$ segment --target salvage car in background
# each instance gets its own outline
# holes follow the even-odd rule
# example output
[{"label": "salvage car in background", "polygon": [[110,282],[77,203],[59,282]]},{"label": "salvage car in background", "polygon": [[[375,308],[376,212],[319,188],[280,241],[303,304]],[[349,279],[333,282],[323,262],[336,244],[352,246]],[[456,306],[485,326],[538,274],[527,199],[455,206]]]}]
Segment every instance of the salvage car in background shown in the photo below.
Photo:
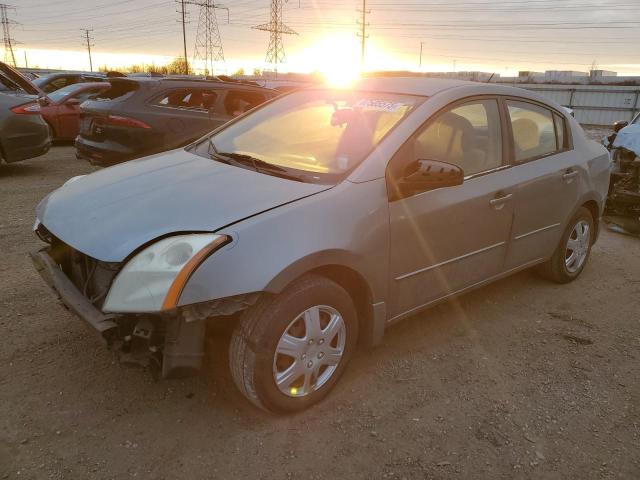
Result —
[{"label": "salvage car in background", "polygon": [[9,163],[40,156],[49,150],[51,143],[51,139],[48,126],[40,114],[40,106],[37,101],[42,92],[29,80],[14,69],[0,61],[0,160]]},{"label": "salvage car in background", "polygon": [[588,139],[579,124],[560,107],[531,92],[506,86],[420,78],[365,78],[348,91],[319,88],[301,90],[277,98],[187,147],[75,178],[45,198],[37,208],[35,233],[49,245],[31,255],[38,271],[67,306],[105,340],[131,358],[158,364],[166,377],[201,367],[207,323],[234,314],[237,322],[229,349],[230,370],[239,390],[256,406],[279,413],[305,409],[324,397],[341,376],[358,342],[369,346],[380,342],[387,326],[435,304],[534,265],[549,279],[563,284],[576,279],[583,270],[597,236],[609,182],[610,164],[607,149]]},{"label": "salvage car in background", "polygon": [[640,234],[640,113],[630,123],[624,122],[619,122],[614,125],[614,133],[610,139],[614,168],[612,172],[610,189],[605,212],[607,222],[618,226],[629,233]]},{"label": "salvage car in background", "polygon": [[79,131],[80,105],[84,101],[93,97],[104,91],[110,87],[109,82],[99,82],[95,83],[79,83],[67,86],[48,94],[45,102],[41,101],[41,114],[50,127],[52,132],[52,136],[54,140],[73,140],[77,136]]},{"label": "salvage car in background", "polygon": [[85,102],[81,107],[81,125],[79,135],[76,141],[77,156],[99,165],[108,165],[184,146],[248,110],[278,95],[276,91],[245,83],[177,78],[110,78],[111,87],[99,95],[96,99]]},{"label": "salvage car in background", "polygon": [[33,82],[37,87],[45,93],[48,94],[67,86],[79,83],[95,82],[106,81],[106,75],[102,74],[72,73],[67,72],[65,73],[57,73],[45,75],[35,79]]}]

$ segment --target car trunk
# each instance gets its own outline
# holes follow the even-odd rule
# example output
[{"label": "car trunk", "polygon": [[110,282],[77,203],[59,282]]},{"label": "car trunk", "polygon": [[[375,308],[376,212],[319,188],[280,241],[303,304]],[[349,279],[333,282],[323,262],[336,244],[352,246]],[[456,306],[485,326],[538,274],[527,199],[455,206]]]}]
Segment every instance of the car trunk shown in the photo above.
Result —
[{"label": "car trunk", "polygon": [[111,87],[100,94],[96,99],[85,101],[82,105],[80,113],[80,126],[79,135],[87,139],[95,141],[103,141],[108,130],[112,128],[106,124],[110,114],[116,103],[120,103],[133,95],[139,89],[139,83],[131,80],[114,78],[116,79],[110,79]]}]

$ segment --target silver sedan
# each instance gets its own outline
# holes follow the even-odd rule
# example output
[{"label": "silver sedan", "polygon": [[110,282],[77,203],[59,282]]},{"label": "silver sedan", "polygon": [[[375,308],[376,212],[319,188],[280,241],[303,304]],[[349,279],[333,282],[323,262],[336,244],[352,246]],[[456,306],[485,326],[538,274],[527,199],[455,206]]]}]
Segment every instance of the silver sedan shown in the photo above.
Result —
[{"label": "silver sedan", "polygon": [[321,400],[340,379],[357,344],[368,346],[379,344],[387,327],[424,309],[518,271],[532,267],[559,284],[575,280],[583,270],[597,236],[609,181],[610,161],[606,149],[587,139],[580,125],[561,107],[530,92],[505,86],[420,78],[376,78],[363,80],[350,89],[311,88],[284,95],[236,119],[189,146],[75,178],[45,198],[37,208],[36,233],[49,245],[31,255],[37,268],[67,306],[127,361],[145,364],[167,377],[192,372],[202,364],[207,327],[227,317],[236,323],[229,347],[230,370],[239,389],[254,405],[276,413],[302,410]]}]

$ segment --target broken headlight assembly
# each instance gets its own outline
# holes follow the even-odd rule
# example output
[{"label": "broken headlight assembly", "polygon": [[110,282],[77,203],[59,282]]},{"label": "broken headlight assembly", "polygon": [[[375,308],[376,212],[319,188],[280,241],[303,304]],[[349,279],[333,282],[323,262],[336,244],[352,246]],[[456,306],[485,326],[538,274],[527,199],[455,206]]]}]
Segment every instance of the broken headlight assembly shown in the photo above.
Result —
[{"label": "broken headlight assembly", "polygon": [[103,311],[128,313],[155,312],[172,309],[176,307],[184,286],[194,271],[207,257],[230,241],[230,237],[214,234],[190,234],[172,236],[158,241],[145,248],[128,261],[116,277],[109,291],[103,306]]}]

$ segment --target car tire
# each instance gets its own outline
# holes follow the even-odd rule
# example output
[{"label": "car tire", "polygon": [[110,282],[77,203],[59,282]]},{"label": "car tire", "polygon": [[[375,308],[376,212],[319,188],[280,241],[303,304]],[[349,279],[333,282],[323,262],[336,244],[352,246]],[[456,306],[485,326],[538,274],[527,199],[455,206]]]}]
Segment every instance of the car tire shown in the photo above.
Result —
[{"label": "car tire", "polygon": [[582,272],[588,260],[595,237],[594,219],[587,208],[581,207],[568,224],[558,246],[551,259],[538,267],[538,272],[545,278],[561,284],[568,283],[576,279]]},{"label": "car tire", "polygon": [[265,295],[254,305],[244,312],[232,335],[229,352],[231,375],[242,394],[257,407],[275,413],[288,413],[304,410],[317,403],[326,396],[342,375],[357,343],[358,321],[355,307],[349,294],[338,284],[322,276],[309,274],[301,278],[277,295]]}]

